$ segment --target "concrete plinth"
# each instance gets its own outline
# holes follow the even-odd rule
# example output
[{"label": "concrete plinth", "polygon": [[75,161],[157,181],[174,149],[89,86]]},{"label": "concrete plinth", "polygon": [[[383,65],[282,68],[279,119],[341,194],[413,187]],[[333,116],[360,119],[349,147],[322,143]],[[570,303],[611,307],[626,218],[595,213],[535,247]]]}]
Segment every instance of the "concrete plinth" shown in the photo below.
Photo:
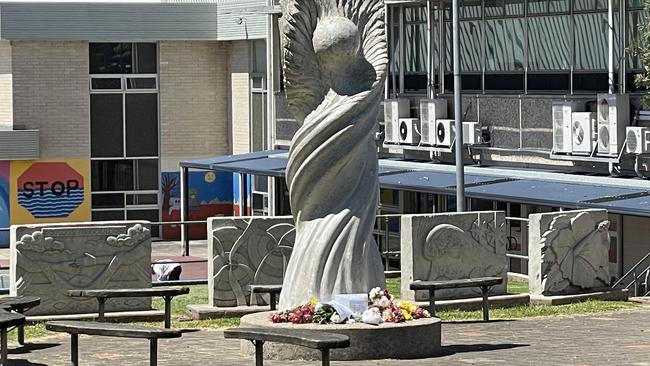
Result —
[{"label": "concrete plinth", "polygon": [[586,293],[567,295],[546,296],[540,295],[530,295],[530,301],[531,305],[563,305],[581,302],[591,300],[625,301],[629,299],[629,294],[628,290],[614,289],[604,289],[601,291],[597,291]]},{"label": "concrete plinth", "polygon": [[[320,331],[347,335],[350,339],[350,347],[343,349],[331,349],[331,359],[344,361],[351,360],[384,359],[411,359],[432,357],[440,353],[441,345],[441,324],[439,318],[431,318],[415,320],[402,323],[386,323],[376,326],[361,323],[336,325],[302,324],[293,324],[289,323],[275,324],[270,322],[269,318],[273,311],[247,315],[241,318],[241,327],[269,327],[283,329],[296,329]],[[285,360],[320,360],[320,351],[298,346],[269,342],[264,345],[264,359]],[[245,340],[241,343],[243,354],[254,355],[254,348],[249,341]]]}]

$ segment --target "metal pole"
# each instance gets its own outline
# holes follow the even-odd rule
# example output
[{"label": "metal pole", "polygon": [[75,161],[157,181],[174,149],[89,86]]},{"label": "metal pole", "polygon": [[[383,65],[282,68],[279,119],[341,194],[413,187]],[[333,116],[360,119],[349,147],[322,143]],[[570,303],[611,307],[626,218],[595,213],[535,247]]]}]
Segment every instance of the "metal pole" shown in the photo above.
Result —
[{"label": "metal pole", "polygon": [[457,212],[465,212],[465,188],[464,175],[463,152],[462,106],[461,87],[460,57],[459,14],[459,0],[453,0],[452,6],[453,8],[452,25],[453,29],[453,58],[454,80],[454,103],[455,131],[456,140],[455,145],[456,173],[456,202]]},{"label": "metal pole", "polygon": [[[188,168],[182,166],[180,173],[180,182],[181,204],[181,222],[188,220],[189,204],[189,199],[188,176],[189,178]],[[187,224],[181,223],[181,230],[182,256],[189,256],[189,228]]]},{"label": "metal pole", "polygon": [[[275,121],[276,117],[275,106],[275,48],[275,22],[276,16],[271,11],[268,16],[267,45],[267,128],[268,132],[267,137],[267,149],[274,149],[275,145]],[[269,216],[276,216],[276,191],[275,178],[268,176],[268,188]],[[268,6],[272,9],[274,0],[268,0]]]},{"label": "metal pole", "polygon": [[615,73],[614,69],[615,67],[614,56],[615,58],[614,49],[614,0],[608,0],[608,73],[609,93],[614,95],[615,91]]},{"label": "metal pole", "polygon": [[433,99],[435,94],[434,87],[434,80],[435,78],[433,72],[433,30],[432,9],[432,5],[430,1],[427,1],[427,66],[427,98]]}]

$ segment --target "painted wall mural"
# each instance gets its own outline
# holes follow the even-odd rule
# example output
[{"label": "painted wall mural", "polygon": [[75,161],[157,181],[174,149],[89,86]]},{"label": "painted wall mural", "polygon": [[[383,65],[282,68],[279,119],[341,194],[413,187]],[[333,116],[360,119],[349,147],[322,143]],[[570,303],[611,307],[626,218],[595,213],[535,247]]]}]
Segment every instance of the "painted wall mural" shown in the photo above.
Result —
[{"label": "painted wall mural", "polygon": [[[0,161],[0,228],[8,228],[10,225],[10,204],[9,200],[10,164],[8,161]],[[0,231],[0,246],[5,247],[9,245],[9,231]]]},{"label": "painted wall mural", "polygon": [[21,224],[90,221],[90,191],[89,187],[90,165],[89,160],[78,160],[21,161],[11,162],[10,177],[10,190],[11,224]]},{"label": "painted wall mural", "polygon": [[[210,171],[189,172],[189,220],[204,220],[210,217],[219,216],[233,216],[233,173]],[[181,205],[180,184],[180,172],[163,172],[161,176],[162,204],[162,220],[166,222],[179,221],[181,217],[180,210]],[[165,225],[162,230],[163,239],[180,239],[180,225]],[[206,239],[205,225],[190,225],[190,239]]]}]

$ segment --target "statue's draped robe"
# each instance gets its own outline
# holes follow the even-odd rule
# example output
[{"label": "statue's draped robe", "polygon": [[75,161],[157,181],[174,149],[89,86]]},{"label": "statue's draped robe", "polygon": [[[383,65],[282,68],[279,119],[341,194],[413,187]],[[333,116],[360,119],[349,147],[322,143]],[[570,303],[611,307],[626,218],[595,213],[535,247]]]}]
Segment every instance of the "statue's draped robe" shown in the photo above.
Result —
[{"label": "statue's draped robe", "polygon": [[[384,2],[373,0],[321,0],[325,5],[313,0],[295,0],[282,3],[285,17],[283,31],[284,66],[289,104],[298,120],[305,119],[292,142],[286,176],[296,228],[296,239],[293,251],[285,276],[280,301],[280,309],[289,309],[308,302],[314,295],[325,301],[340,293],[365,293],[373,287],[384,285],[384,277],[379,250],[372,235],[378,200],[378,162],[374,134],[387,61],[382,10]],[[318,19],[330,15],[344,16],[353,21],[359,22],[363,62],[368,65],[368,70],[361,68],[357,80],[347,80],[360,88],[351,92],[342,91],[318,79],[318,69],[309,41]]]}]

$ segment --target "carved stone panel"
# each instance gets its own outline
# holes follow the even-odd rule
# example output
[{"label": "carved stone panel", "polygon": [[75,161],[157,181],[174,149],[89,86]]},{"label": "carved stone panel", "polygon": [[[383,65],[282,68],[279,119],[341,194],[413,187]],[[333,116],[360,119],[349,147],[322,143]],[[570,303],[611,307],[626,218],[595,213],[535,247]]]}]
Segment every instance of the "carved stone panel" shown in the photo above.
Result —
[{"label": "carved stone panel", "polygon": [[[505,294],[507,283],[506,235],[505,226],[505,212],[468,212],[415,215],[403,215],[401,221],[401,294],[404,299],[423,301],[428,300],[428,293],[424,291],[413,292],[409,288],[409,283],[418,280],[446,280],[492,276],[503,277],[503,284],[492,288],[490,294]],[[480,288],[467,288],[437,291],[436,298],[446,299],[480,296]]]},{"label": "carved stone panel", "polygon": [[[151,287],[151,236],[148,222],[103,222],[63,224],[22,225],[11,226],[11,278],[10,293],[14,296],[37,296],[41,298],[41,304],[28,312],[30,315],[89,313],[97,312],[97,301],[92,298],[72,298],[66,295],[68,290],[81,289],[142,288]],[[106,311],[130,311],[151,309],[151,298],[116,298],[106,301]]]},{"label": "carved stone panel", "polygon": [[252,301],[249,286],[256,284],[263,285],[282,284],[287,265],[295,242],[295,229],[292,217],[233,217],[229,218],[213,218],[208,221],[209,242],[208,249],[209,254],[208,271],[209,304],[212,306],[229,307],[253,304],[266,304],[268,300],[268,295],[256,295]]},{"label": "carved stone panel", "polygon": [[530,215],[529,230],[529,285],[531,295],[556,295],[577,293],[592,289],[606,288],[610,284],[609,255],[610,240],[608,231],[609,227],[608,215],[606,210],[580,210]]}]

